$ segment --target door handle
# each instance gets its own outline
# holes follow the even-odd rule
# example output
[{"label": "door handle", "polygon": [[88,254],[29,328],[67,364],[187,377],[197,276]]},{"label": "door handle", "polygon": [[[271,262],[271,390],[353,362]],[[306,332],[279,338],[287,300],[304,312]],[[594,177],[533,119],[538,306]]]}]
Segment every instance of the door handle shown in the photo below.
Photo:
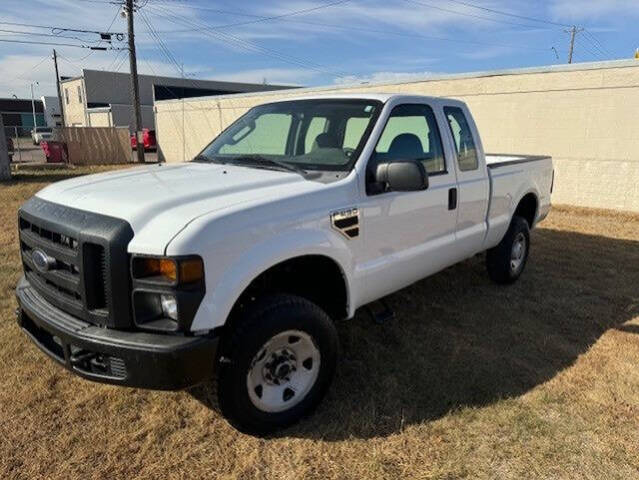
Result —
[{"label": "door handle", "polygon": [[448,192],[448,208],[449,210],[453,210],[457,208],[457,188],[450,188]]}]

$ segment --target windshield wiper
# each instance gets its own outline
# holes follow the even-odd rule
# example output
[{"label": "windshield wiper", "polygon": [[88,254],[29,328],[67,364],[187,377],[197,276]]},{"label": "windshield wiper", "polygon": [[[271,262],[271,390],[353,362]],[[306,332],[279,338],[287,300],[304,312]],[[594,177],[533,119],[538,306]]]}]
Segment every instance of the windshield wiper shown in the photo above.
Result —
[{"label": "windshield wiper", "polygon": [[258,155],[245,155],[241,156],[235,157],[229,162],[240,166],[244,163],[247,163],[260,166],[270,165],[305,176],[309,173],[308,172],[297,166],[278,160]]},{"label": "windshield wiper", "polygon": [[222,164],[226,163],[218,158],[210,157],[209,157],[205,155],[199,154],[191,160],[192,162],[203,163],[218,163]]}]

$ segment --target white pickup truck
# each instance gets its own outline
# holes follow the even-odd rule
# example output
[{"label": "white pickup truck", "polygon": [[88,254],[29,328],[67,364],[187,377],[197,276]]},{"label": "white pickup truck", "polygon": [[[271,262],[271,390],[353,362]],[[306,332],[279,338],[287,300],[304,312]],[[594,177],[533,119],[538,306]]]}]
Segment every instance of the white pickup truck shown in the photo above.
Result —
[{"label": "white pickup truck", "polygon": [[488,275],[499,284],[511,283],[523,273],[530,247],[529,231],[549,213],[554,170],[550,157],[485,156],[477,129],[464,102],[419,96],[370,94],[309,97],[275,102],[253,108],[212,141],[193,161],[180,164],[162,164],[70,179],[50,185],[24,204],[19,211],[19,232],[24,275],[17,287],[19,325],[42,350],[73,372],[85,378],[115,384],[157,389],[178,389],[204,381],[215,382],[220,411],[240,430],[262,434],[287,425],[313,410],[326,392],[336,367],[338,342],[334,321],[353,317],[357,309],[480,252],[486,252]]}]

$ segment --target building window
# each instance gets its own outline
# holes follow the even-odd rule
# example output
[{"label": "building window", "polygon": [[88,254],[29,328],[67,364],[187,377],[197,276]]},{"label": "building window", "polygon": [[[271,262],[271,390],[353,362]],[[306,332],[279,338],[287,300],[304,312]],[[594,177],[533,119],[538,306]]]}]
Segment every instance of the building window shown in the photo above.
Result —
[{"label": "building window", "polygon": [[65,95],[65,102],[68,106],[69,102],[69,95],[68,88],[65,88],[64,93],[65,93],[64,97]]},{"label": "building window", "polygon": [[83,103],[82,94],[82,90],[80,86],[79,87],[78,85],[77,90],[78,95],[79,103]]}]

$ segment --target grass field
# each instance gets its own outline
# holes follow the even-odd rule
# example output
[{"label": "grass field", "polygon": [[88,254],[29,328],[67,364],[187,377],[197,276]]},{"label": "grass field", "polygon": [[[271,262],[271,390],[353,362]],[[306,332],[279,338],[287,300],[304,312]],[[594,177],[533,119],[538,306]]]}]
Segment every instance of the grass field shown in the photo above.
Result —
[{"label": "grass field", "polygon": [[639,478],[639,216],[557,207],[532,236],[533,249],[526,272],[517,284],[505,288],[489,283],[481,257],[474,258],[390,296],[389,301],[398,314],[395,321],[378,327],[363,313],[338,326],[343,357],[334,384],[318,411],[300,424],[268,440],[240,435],[208,407],[208,391],[201,387],[185,392],[163,393],[99,385],[79,379],[53,363],[32,345],[15,324],[13,290],[20,275],[15,213],[20,204],[47,183],[70,174],[62,171],[44,175],[24,174],[0,188],[0,478],[232,478],[339,479],[414,478],[557,478],[624,479]]}]

